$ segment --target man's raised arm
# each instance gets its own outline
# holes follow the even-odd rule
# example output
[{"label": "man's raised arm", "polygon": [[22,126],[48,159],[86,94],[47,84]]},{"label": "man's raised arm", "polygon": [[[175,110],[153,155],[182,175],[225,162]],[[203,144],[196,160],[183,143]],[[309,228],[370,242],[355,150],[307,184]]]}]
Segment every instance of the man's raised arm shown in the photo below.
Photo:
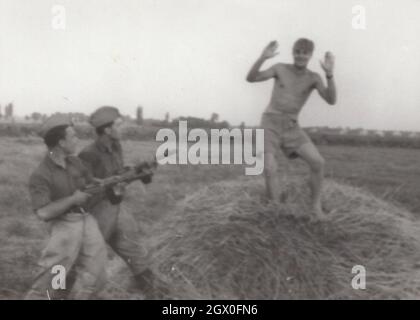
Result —
[{"label": "man's raised arm", "polygon": [[276,41],[272,41],[266,47],[261,55],[254,64],[250,70],[247,76],[246,80],[249,82],[256,82],[263,81],[267,80],[276,76],[274,68],[272,67],[264,71],[260,71],[260,69],[265,60],[272,58],[279,54],[276,51],[278,45]]},{"label": "man's raised arm", "polygon": [[315,86],[318,91],[320,95],[328,104],[333,105],[335,104],[337,99],[336,96],[336,88],[333,74],[334,64],[334,57],[329,51],[325,55],[325,60],[323,63],[321,60],[321,66],[324,71],[326,75],[327,81],[327,87],[325,87],[321,78],[317,73],[317,77]]}]

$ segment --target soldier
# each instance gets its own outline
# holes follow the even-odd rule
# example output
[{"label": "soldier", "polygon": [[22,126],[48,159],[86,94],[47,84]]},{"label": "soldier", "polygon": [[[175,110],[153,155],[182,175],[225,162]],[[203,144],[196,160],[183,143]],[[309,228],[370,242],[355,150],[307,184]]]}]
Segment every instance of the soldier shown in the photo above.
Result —
[{"label": "soldier", "polygon": [[267,195],[271,199],[277,200],[280,186],[277,176],[277,162],[275,158],[277,152],[280,148],[286,156],[291,159],[299,157],[307,163],[310,169],[310,176],[311,202],[313,214],[322,221],[326,217],[321,204],[321,194],[324,171],[324,159],[310,139],[298,124],[298,115],[313,90],[317,90],[319,94],[329,105],[334,105],[336,101],[336,89],[333,75],[334,67],[334,57],[329,51],[325,55],[325,61],[321,62],[321,66],[325,73],[327,81],[327,86],[325,86],[320,75],[308,69],[307,66],[314,50],[314,44],[310,39],[301,38],[296,41],[293,47],[294,64],[277,63],[264,71],[260,71],[262,64],[267,60],[279,54],[276,52],[278,45],[276,41],[269,43],[252,67],[247,76],[247,82],[259,82],[274,79],[274,85],[270,102],[262,116],[261,125],[265,131],[265,174]]},{"label": "soldier", "polygon": [[30,299],[56,299],[63,296],[63,287],[58,288],[53,286],[54,266],[62,266],[67,274],[71,269],[75,277],[73,286],[69,293],[68,297],[74,299],[87,299],[97,290],[100,281],[105,275],[105,265],[107,257],[106,245],[95,220],[92,215],[85,211],[84,206],[90,195],[79,190],[87,183],[92,181],[92,177],[79,159],[75,156],[77,140],[73,126],[69,118],[62,115],[54,115],[46,120],[42,128],[41,134],[48,149],[47,154],[32,174],[29,181],[29,190],[33,209],[37,216],[48,224],[50,235],[48,243],[42,254],[39,264],[42,269],[25,298]]},{"label": "soldier", "polygon": [[[147,252],[140,242],[138,231],[137,224],[131,212],[124,210],[122,203],[124,194],[125,184],[120,184],[103,194],[100,200],[96,200],[91,210],[98,222],[99,227],[103,235],[105,240],[115,252],[127,263],[133,274],[136,282],[136,286],[142,291],[146,299],[154,299],[165,290],[156,286],[156,280],[152,272],[148,267],[149,260]],[[122,122],[121,116],[119,110],[114,107],[105,106],[98,109],[90,116],[90,124],[96,129],[97,139],[90,145],[83,149],[79,156],[96,178],[103,179],[120,173],[124,170],[123,153],[122,147],[120,141],[120,126]],[[141,180],[146,184],[151,182],[151,177]]]}]

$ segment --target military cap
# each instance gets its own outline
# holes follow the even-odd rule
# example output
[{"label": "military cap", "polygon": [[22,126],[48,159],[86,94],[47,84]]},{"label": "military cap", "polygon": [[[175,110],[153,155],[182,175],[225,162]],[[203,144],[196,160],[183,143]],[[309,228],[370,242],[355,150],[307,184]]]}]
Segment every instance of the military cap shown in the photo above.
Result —
[{"label": "military cap", "polygon": [[54,114],[45,120],[45,122],[43,123],[39,132],[40,136],[44,138],[50,130],[56,127],[61,126],[67,125],[68,126],[72,126],[73,124],[72,120],[69,115],[61,114]]},{"label": "military cap", "polygon": [[89,124],[90,123],[93,127],[97,128],[108,123],[110,123],[121,117],[121,115],[118,109],[114,107],[108,106],[104,106],[99,108],[90,116]]}]

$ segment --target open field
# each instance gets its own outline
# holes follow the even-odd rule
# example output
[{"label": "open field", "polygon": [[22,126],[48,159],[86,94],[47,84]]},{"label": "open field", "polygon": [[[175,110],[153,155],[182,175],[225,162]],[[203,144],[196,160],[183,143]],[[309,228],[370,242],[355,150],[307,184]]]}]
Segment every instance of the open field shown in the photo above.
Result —
[{"label": "open field", "polygon": [[[38,139],[15,138],[3,138],[0,145],[0,299],[20,298],[31,282],[32,273],[46,237],[46,229],[42,222],[37,219],[30,210],[27,188],[27,181],[30,173],[44,155],[44,147]],[[399,208],[410,213],[415,221],[420,215],[420,150],[412,149],[322,146],[321,151],[327,161],[327,178],[339,183],[358,187],[392,204],[389,208]],[[191,194],[212,183],[242,179],[244,175],[244,167],[239,165],[219,165],[193,166],[170,165],[159,168],[153,183],[145,188],[139,183],[133,184],[129,189],[127,205],[135,211],[145,241],[152,247],[159,247],[159,236],[157,232],[165,227],[166,222],[176,210],[178,203]],[[129,276],[125,269],[114,259],[109,268],[111,276],[104,298],[125,298],[136,297],[130,295],[125,286],[129,281]],[[138,158],[146,158],[152,156],[157,145],[150,142],[134,142],[128,141],[123,144],[127,154],[127,163],[133,162]],[[300,160],[286,164],[282,159],[290,177],[287,181],[304,176],[305,168]]]}]

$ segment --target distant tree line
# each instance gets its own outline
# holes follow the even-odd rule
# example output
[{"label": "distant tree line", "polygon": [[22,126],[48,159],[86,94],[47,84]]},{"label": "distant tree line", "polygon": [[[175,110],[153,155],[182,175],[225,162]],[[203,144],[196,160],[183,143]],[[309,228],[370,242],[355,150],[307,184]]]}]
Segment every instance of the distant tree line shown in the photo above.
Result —
[{"label": "distant tree line", "polygon": [[[379,134],[360,129],[354,129],[356,130],[324,127],[322,128],[307,128],[307,132],[315,144],[322,145],[372,146],[385,147],[420,148],[420,136],[416,136],[392,135],[391,132],[383,132]],[[176,132],[179,126],[179,121],[187,121],[188,129],[202,128],[208,131],[211,129],[227,129],[231,128],[229,122],[225,121],[219,121],[219,115],[214,113],[207,119],[189,116],[181,116],[170,120],[170,116],[167,112],[163,120],[151,119],[144,119],[143,106],[138,106],[136,110],[136,118],[132,120],[130,116],[123,116],[125,123],[122,134],[123,139],[138,140],[154,140],[159,129],[164,128],[171,128]],[[24,118],[29,121],[26,123],[16,123],[0,122],[0,136],[22,137],[23,136],[37,136],[40,128],[41,122],[47,118],[47,114],[42,114],[38,112],[34,112]],[[76,125],[76,130],[80,138],[85,139],[94,137],[94,131],[88,123],[89,116],[79,112],[65,113],[71,117]],[[13,103],[9,103],[4,107],[4,114],[0,105],[0,118],[13,119],[14,109]],[[245,124],[243,121],[239,127],[242,131],[246,128]]]},{"label": "distant tree line", "polygon": [[372,135],[362,135],[340,134],[333,134],[318,132],[316,133],[309,133],[309,135],[315,144],[322,145],[333,145],[352,146],[389,147],[412,148],[420,148],[420,137],[393,136],[389,135],[384,136]]},{"label": "distant tree line", "polygon": [[[316,145],[341,145],[346,146],[389,147],[412,148],[420,149],[420,137],[394,136],[389,135],[383,136],[366,135],[364,136],[322,133],[323,132],[307,132]],[[139,126],[133,121],[125,123],[122,128],[122,139],[145,141],[154,141],[157,133],[162,128],[168,128],[168,126],[147,125]],[[17,137],[38,137],[38,133],[41,125],[40,123],[0,123],[0,136]],[[180,117],[179,119],[175,119],[170,123],[173,130],[177,132],[178,124],[178,120],[188,120],[188,129],[201,128],[208,130],[215,127],[206,122],[199,118],[187,117]],[[76,123],[75,126],[78,136],[82,139],[91,139],[95,137],[94,129],[88,124],[84,122]],[[228,128],[227,123],[218,123],[218,129]]]}]

